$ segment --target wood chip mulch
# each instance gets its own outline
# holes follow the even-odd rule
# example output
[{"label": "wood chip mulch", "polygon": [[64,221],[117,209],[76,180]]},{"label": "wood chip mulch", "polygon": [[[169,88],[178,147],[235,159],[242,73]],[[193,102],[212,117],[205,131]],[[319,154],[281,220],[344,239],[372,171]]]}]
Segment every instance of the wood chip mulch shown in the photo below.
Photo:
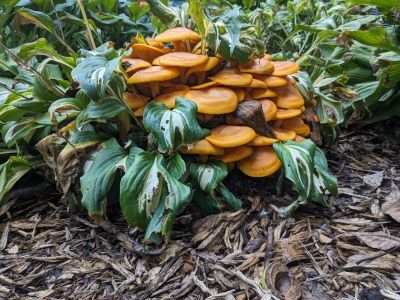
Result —
[{"label": "wood chip mulch", "polygon": [[[240,197],[247,202],[245,208],[238,212],[228,212],[201,218],[194,213],[181,216],[177,221],[171,243],[166,246],[141,245],[142,233],[126,225],[122,218],[96,223],[81,213],[68,212],[66,206],[53,199],[12,200],[12,208],[0,210],[0,299],[7,299],[249,299],[400,299],[400,142],[387,126],[361,131],[344,132],[337,144],[327,152],[332,171],[338,176],[340,196],[330,200],[330,208],[325,208],[311,204],[300,208],[292,218],[280,219],[270,205],[282,201],[274,193],[262,192]],[[262,190],[262,185],[258,182],[255,187]]]}]

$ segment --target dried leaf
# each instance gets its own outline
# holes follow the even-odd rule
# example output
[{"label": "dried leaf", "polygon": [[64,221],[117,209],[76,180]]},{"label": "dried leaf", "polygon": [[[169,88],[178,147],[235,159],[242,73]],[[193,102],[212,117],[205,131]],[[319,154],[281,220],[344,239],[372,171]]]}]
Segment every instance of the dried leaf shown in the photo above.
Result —
[{"label": "dried leaf", "polygon": [[353,233],[351,234],[360,240],[360,241],[364,243],[368,246],[375,249],[384,250],[388,250],[394,247],[400,247],[400,238],[388,235],[384,232],[382,231],[378,231],[380,232],[365,232]]},{"label": "dried leaf", "polygon": [[391,190],[390,194],[386,197],[381,209],[383,213],[384,213],[390,216],[395,220],[400,223],[400,191],[398,187],[392,182]]},{"label": "dried leaf", "polygon": [[376,189],[381,186],[383,178],[383,171],[372,174],[366,175],[362,177],[365,184],[369,186],[374,189]]}]

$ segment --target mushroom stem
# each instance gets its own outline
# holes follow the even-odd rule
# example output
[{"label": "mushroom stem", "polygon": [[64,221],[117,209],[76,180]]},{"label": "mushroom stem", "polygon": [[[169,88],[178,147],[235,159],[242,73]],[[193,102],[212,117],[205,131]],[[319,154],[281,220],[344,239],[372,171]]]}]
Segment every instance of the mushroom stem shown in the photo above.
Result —
[{"label": "mushroom stem", "polygon": [[182,67],[178,67],[180,74],[180,82],[183,84],[185,84],[187,80],[186,72],[186,68]]},{"label": "mushroom stem", "polygon": [[206,72],[204,71],[202,72],[198,72],[197,77],[197,82],[198,80],[197,84],[200,84],[204,82],[206,77]]},{"label": "mushroom stem", "polygon": [[159,93],[159,82],[151,82],[150,81],[149,86],[150,84],[151,94],[153,98],[157,96]]},{"label": "mushroom stem", "polygon": [[177,52],[181,51],[182,46],[182,42],[180,41],[173,41],[171,42],[173,46],[175,52]]},{"label": "mushroom stem", "polygon": [[185,41],[186,45],[186,50],[187,52],[191,52],[190,41],[188,40]]}]

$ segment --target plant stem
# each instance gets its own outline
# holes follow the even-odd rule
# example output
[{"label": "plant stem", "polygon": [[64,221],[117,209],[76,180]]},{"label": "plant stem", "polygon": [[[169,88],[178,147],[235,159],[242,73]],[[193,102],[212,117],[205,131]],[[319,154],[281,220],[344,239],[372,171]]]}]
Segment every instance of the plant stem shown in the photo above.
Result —
[{"label": "plant stem", "polygon": [[16,95],[28,100],[32,99],[30,98],[29,98],[19,93],[14,91],[6,85],[2,83],[0,83],[0,87],[1,87]]},{"label": "plant stem", "polygon": [[87,32],[89,40],[90,45],[93,51],[96,47],[96,45],[92,34],[88,20],[85,9],[83,4],[83,0],[77,0],[78,3],[83,17]]}]

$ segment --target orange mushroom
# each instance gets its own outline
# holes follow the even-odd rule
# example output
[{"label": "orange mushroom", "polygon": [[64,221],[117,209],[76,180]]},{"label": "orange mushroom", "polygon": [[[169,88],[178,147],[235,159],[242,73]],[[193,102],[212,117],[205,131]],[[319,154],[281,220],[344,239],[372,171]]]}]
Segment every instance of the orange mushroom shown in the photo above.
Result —
[{"label": "orange mushroom", "polygon": [[179,75],[179,70],[175,68],[171,67],[156,66],[152,66],[152,67],[140,70],[134,74],[128,79],[127,83],[132,84],[149,83],[152,95],[154,98],[159,92],[159,82],[169,80],[175,78]]},{"label": "orange mushroom", "polygon": [[273,64],[274,68],[274,69],[271,75],[276,76],[285,76],[293,74],[299,71],[299,65],[291,61],[272,61],[271,63]]},{"label": "orange mushroom", "polygon": [[126,67],[126,72],[129,73],[135,72],[142,69],[151,67],[152,65],[148,62],[142,59],[123,58],[121,62],[128,65],[127,69]]},{"label": "orange mushroom", "polygon": [[278,120],[280,120],[292,118],[301,115],[302,111],[299,109],[284,109],[278,108],[274,117],[273,118],[273,119]]},{"label": "orange mushroom", "polygon": [[146,104],[149,99],[148,97],[138,94],[127,92],[126,91],[123,95],[123,97],[127,105],[133,110],[146,105]]},{"label": "orange mushroom", "polygon": [[253,148],[248,146],[240,146],[236,147],[230,148],[225,149],[225,153],[223,155],[215,156],[211,157],[218,160],[221,160],[226,163],[229,163],[238,161],[244,159],[249,156],[254,152]]},{"label": "orange mushroom", "polygon": [[253,154],[237,163],[238,169],[248,176],[253,177],[265,177],[273,174],[280,169],[281,163],[278,157],[271,146],[265,146],[261,147],[255,147]]},{"label": "orange mushroom", "polygon": [[235,89],[231,89],[235,92],[236,96],[237,94],[238,102],[242,102],[245,98],[246,93],[245,90],[238,88],[233,88]]},{"label": "orange mushroom", "polygon": [[285,77],[281,77],[265,75],[254,75],[255,78],[262,81],[267,84],[268,87],[276,87],[285,86],[288,82],[288,81]]},{"label": "orange mushroom", "polygon": [[194,86],[191,86],[191,89],[194,90],[202,89],[214,86],[218,86],[219,84],[219,83],[212,81],[204,83]]},{"label": "orange mushroom", "polygon": [[170,49],[166,48],[162,49],[145,44],[135,44],[131,45],[133,56],[132,58],[139,58],[144,60],[150,63],[152,63],[155,58],[171,51]]},{"label": "orange mushroom", "polygon": [[198,112],[208,114],[225,114],[233,112],[237,108],[238,104],[238,100],[236,94],[231,90],[227,88],[223,87],[213,87],[199,90],[188,90],[184,97],[195,102],[197,104]]},{"label": "orange mushroom", "polygon": [[261,103],[264,116],[265,120],[268,121],[272,120],[275,116],[277,112],[277,108],[274,102],[268,99],[260,99],[262,100],[257,100]]},{"label": "orange mushroom", "polygon": [[220,61],[219,58],[215,57],[208,57],[208,60],[203,63],[199,65],[194,66],[188,69],[185,75],[186,79],[193,73],[197,73],[197,83],[201,83],[205,80],[206,74],[206,72],[211,70],[218,65],[219,61]]},{"label": "orange mushroom", "polygon": [[168,88],[161,94],[156,97],[155,97],[153,101],[158,102],[165,104],[167,108],[171,109],[175,107],[175,103],[176,97],[184,97],[187,92],[189,89],[189,87],[185,85],[179,84],[174,85],[169,88]]},{"label": "orange mushroom", "polygon": [[251,128],[246,126],[224,125],[221,125],[212,129],[209,136],[205,137],[208,141],[214,145],[225,148],[229,148],[241,146],[246,144],[252,140],[256,135],[255,131]]},{"label": "orange mushroom", "polygon": [[220,147],[214,145],[209,142],[205,139],[203,139],[191,145],[186,146],[180,149],[180,152],[186,154],[190,154],[209,155],[224,155],[224,149]]},{"label": "orange mushroom", "polygon": [[238,70],[234,69],[223,69],[212,77],[212,80],[222,85],[230,86],[245,87],[250,85],[252,81],[253,78],[251,74],[241,73]]},{"label": "orange mushroom", "polygon": [[161,66],[184,67],[192,67],[200,65],[204,63],[208,60],[208,57],[204,55],[200,55],[186,52],[173,52],[165,54],[159,57],[158,58],[158,62]]},{"label": "orange mushroom", "polygon": [[274,70],[274,66],[269,60],[264,57],[262,58],[253,60],[243,63],[239,64],[239,69],[241,72],[257,74],[271,74]]},{"label": "orange mushroom", "polygon": [[267,146],[271,145],[279,140],[273,138],[261,135],[257,135],[254,139],[247,144],[249,146]]},{"label": "orange mushroom", "polygon": [[294,140],[296,137],[296,132],[292,130],[289,130],[280,128],[276,128],[272,127],[272,130],[278,140],[283,141]]},{"label": "orange mushroom", "polygon": [[277,94],[274,90],[267,88],[256,88],[258,89],[254,89],[250,92],[250,96],[254,99],[270,98],[278,96],[277,95]]},{"label": "orange mushroom", "polygon": [[273,90],[277,93],[278,99],[276,100],[276,104],[278,108],[290,109],[294,109],[301,108],[305,104],[302,96],[300,92],[291,84],[287,84],[286,86],[273,88]]},{"label": "orange mushroom", "polygon": [[133,113],[136,117],[141,117],[145,114],[144,113],[145,106],[141,106],[143,107],[140,107],[134,110]]},{"label": "orange mushroom", "polygon": [[292,118],[283,120],[282,125],[281,123],[281,128],[295,131],[297,135],[299,135],[306,136],[310,134],[310,129],[308,125],[304,123],[304,122],[301,118],[297,117]]},{"label": "orange mushroom", "polygon": [[190,51],[190,45],[189,41],[192,40],[197,41],[201,40],[201,36],[195,32],[187,28],[181,27],[177,27],[175,28],[171,28],[166,30],[155,37],[155,40],[159,42],[168,43],[168,42],[172,43],[175,51]]}]

